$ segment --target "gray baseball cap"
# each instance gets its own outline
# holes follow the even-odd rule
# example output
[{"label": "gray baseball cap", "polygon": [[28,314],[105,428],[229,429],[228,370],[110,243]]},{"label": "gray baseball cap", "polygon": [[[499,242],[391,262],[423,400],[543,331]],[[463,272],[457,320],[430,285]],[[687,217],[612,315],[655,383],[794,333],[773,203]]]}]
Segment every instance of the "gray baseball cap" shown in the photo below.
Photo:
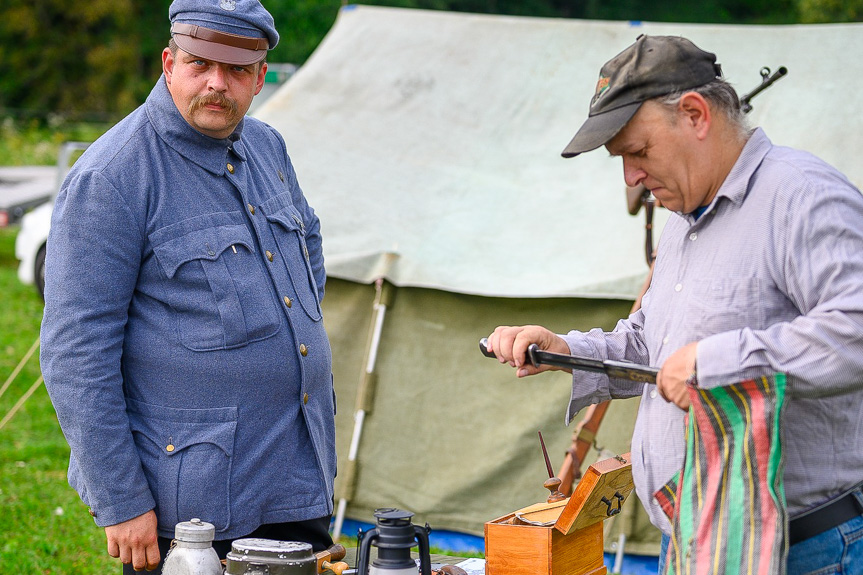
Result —
[{"label": "gray baseball cap", "polygon": [[275,28],[274,19],[258,0],[174,0],[169,9],[172,37],[179,48],[195,56],[218,62],[245,66],[258,62],[265,58],[268,50],[274,48],[279,40],[279,35]]},{"label": "gray baseball cap", "polygon": [[654,36],[640,35],[633,44],[605,64],[601,69],[594,96],[591,101],[588,117],[561,155],[568,158],[603,146],[615,136],[636,113],[644,101],[675,92],[699,87],[722,76],[720,65],[716,63],[715,54],[701,50],[686,38],[674,36]]}]

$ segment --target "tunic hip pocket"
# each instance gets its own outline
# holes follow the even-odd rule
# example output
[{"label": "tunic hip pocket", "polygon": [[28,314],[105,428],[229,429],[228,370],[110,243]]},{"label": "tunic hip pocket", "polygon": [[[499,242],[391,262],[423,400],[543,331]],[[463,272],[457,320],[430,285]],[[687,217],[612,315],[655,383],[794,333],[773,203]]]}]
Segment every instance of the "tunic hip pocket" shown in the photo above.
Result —
[{"label": "tunic hip pocket", "polygon": [[213,524],[219,533],[229,528],[231,519],[231,474],[237,411],[234,407],[204,409],[184,409],[163,407],[127,399],[129,421],[147,479],[156,502],[159,528],[173,532],[176,523],[197,517]]}]

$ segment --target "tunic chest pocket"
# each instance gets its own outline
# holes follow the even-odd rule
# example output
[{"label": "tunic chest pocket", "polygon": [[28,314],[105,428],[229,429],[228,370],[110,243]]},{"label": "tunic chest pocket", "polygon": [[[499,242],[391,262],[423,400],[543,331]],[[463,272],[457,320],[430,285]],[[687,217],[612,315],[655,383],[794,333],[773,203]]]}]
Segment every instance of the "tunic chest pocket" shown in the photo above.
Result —
[{"label": "tunic chest pocket", "polygon": [[302,307],[310,318],[315,321],[319,321],[322,317],[319,297],[316,283],[309,259],[309,254],[305,237],[306,229],[298,211],[292,206],[284,206],[271,213],[266,213],[266,218],[271,224],[272,230],[280,253],[287,266],[290,278]]},{"label": "tunic chest pocket", "polygon": [[240,347],[272,336],[278,332],[280,313],[276,306],[267,278],[255,253],[255,245],[248,229],[244,224],[221,222],[198,230],[176,225],[160,230],[151,239],[156,257],[166,278],[164,298],[176,313],[180,342],[193,351],[208,351]]}]

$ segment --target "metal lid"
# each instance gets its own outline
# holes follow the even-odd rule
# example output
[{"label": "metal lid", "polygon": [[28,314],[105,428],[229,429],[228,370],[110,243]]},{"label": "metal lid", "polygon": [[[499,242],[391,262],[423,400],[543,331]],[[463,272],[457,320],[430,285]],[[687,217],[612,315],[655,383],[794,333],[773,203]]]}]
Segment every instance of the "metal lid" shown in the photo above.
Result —
[{"label": "metal lid", "polygon": [[[270,566],[270,573],[315,573],[317,563],[313,551],[312,545],[303,542],[283,541],[258,538],[246,538],[233,541],[231,550],[226,557],[227,573],[245,573],[239,566],[244,563],[262,563]],[[288,570],[280,569],[272,570],[280,565]],[[289,568],[300,568],[296,571]]]},{"label": "metal lid", "polygon": [[175,538],[178,541],[191,542],[212,542],[215,534],[215,526],[198,518],[192,518],[190,521],[178,523],[175,527]]}]

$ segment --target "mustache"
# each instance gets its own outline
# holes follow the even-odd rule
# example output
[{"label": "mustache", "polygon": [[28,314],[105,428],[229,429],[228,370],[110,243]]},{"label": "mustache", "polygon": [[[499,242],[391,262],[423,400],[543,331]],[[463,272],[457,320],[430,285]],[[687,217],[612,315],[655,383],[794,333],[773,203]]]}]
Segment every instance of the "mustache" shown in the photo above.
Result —
[{"label": "mustache", "polygon": [[214,104],[226,109],[229,117],[232,118],[238,114],[238,106],[236,101],[228,98],[222,94],[217,92],[213,92],[203,96],[194,96],[189,105],[189,113],[191,114],[208,105]]}]

